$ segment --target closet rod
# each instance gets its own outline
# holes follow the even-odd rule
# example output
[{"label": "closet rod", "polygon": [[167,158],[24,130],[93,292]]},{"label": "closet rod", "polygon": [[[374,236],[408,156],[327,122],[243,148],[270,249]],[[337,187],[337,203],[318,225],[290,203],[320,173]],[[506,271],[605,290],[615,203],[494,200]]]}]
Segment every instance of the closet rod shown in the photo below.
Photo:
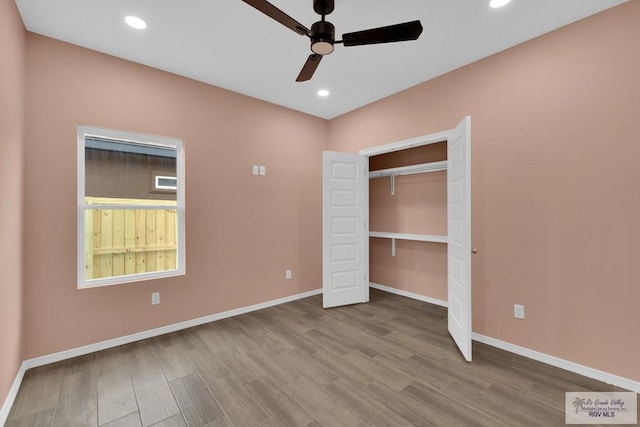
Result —
[{"label": "closet rod", "polygon": [[387,169],[371,171],[369,173],[369,179],[391,176],[395,176],[431,172],[439,171],[447,169],[447,160],[443,161],[419,164]]}]

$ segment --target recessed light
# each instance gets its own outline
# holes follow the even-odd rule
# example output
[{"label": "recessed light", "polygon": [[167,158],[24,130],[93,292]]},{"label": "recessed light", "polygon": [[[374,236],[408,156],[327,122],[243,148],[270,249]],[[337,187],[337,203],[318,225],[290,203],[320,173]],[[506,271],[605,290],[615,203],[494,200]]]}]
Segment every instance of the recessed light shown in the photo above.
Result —
[{"label": "recessed light", "polygon": [[329,91],[325,89],[322,89],[317,91],[317,95],[320,97],[325,97],[329,96],[330,92]]},{"label": "recessed light", "polygon": [[491,0],[490,3],[490,7],[494,8],[498,8],[503,6],[510,2],[512,0]]},{"label": "recessed light", "polygon": [[124,18],[126,23],[130,26],[136,29],[140,29],[141,30],[146,28],[147,26],[146,22],[140,18],[135,16],[127,16]]}]

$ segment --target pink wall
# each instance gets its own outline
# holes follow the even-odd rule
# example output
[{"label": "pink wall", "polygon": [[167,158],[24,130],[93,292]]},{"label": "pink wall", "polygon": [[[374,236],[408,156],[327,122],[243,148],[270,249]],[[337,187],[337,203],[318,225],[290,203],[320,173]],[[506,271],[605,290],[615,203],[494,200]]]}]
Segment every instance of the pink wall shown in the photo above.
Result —
[{"label": "pink wall", "polygon": [[[638,337],[640,289],[636,265],[640,257],[640,201],[638,194],[640,151],[640,57],[637,42],[640,38],[640,1],[627,3],[435,79],[331,121],[329,127],[329,149],[354,152],[363,148],[453,128],[464,115],[472,115],[472,244],[480,250],[473,258],[473,327],[475,332],[640,381],[640,341]],[[526,305],[526,320],[513,319],[513,303]]]},{"label": "pink wall", "polygon": [[[30,33],[27,38],[27,109],[25,201],[25,306],[24,357],[31,358],[170,324],[320,288],[321,284],[321,153],[327,141],[327,121],[207,85]],[[82,124],[183,138],[185,142],[187,275],[183,277],[82,290],[76,290],[76,125]],[[252,175],[252,164],[267,166],[267,176],[258,177]],[[162,304],[151,307],[150,296],[153,291],[160,291]],[[285,280],[285,269],[293,269],[293,280]]]},{"label": "pink wall", "polygon": [[20,17],[13,1],[0,1],[0,182],[4,184],[0,206],[0,260],[2,260],[2,270],[0,282],[0,406],[4,400],[21,364],[22,301],[22,216],[24,125],[25,116],[24,107],[25,85],[25,30]]}]

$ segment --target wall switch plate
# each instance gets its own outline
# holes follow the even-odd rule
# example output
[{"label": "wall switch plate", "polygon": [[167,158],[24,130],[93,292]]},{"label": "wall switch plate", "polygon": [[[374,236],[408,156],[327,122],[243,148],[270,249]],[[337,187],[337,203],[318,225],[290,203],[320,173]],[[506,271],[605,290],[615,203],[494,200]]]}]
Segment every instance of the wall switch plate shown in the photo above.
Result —
[{"label": "wall switch plate", "polygon": [[252,171],[253,175],[259,175],[259,166],[257,165],[253,165],[252,167]]},{"label": "wall switch plate", "polygon": [[262,165],[260,166],[259,167],[259,174],[263,176],[266,175],[266,166]]},{"label": "wall switch plate", "polygon": [[160,304],[160,293],[158,292],[153,292],[151,296],[151,301],[152,305],[155,305]]},{"label": "wall switch plate", "polygon": [[524,305],[514,304],[514,317],[520,319],[524,319],[525,317],[525,309]]},{"label": "wall switch plate", "polygon": [[292,270],[286,270],[285,275],[286,280],[291,280],[292,278]]}]

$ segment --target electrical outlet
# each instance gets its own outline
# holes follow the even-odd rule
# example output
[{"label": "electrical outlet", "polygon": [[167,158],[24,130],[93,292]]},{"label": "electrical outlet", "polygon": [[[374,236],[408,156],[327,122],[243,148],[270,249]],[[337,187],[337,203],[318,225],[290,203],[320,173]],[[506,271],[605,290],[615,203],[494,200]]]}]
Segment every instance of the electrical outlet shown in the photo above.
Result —
[{"label": "electrical outlet", "polygon": [[525,309],[524,305],[514,304],[514,317],[520,319],[524,319],[525,317]]},{"label": "electrical outlet", "polygon": [[266,175],[266,166],[261,165],[260,167],[259,165],[259,174],[263,176]]},{"label": "electrical outlet", "polygon": [[151,296],[151,301],[152,305],[155,305],[160,304],[160,293],[158,292],[153,292]]},{"label": "electrical outlet", "polygon": [[292,278],[292,270],[286,270],[285,275],[285,279],[287,280],[291,280]]},{"label": "electrical outlet", "polygon": [[252,167],[252,171],[253,175],[257,176],[258,174],[259,176],[259,166],[257,165],[253,165]]}]

